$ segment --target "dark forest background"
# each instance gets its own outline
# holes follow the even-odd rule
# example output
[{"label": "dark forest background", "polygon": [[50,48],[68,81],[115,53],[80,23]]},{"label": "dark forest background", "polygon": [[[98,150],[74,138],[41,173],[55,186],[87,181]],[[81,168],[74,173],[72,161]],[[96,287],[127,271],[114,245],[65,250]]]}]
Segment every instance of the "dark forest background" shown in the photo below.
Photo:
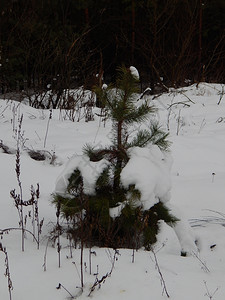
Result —
[{"label": "dark forest background", "polygon": [[71,88],[81,85],[90,88],[95,84],[102,84],[102,74],[106,83],[113,80],[116,68],[122,65],[128,66],[133,65],[139,70],[142,87],[149,86],[154,90],[157,85],[163,89],[170,86],[182,86],[190,83],[202,81],[215,82],[225,82],[225,0],[96,0],[0,0],[0,81],[1,93],[5,92],[26,89],[46,89],[48,84],[57,85],[57,89]]}]

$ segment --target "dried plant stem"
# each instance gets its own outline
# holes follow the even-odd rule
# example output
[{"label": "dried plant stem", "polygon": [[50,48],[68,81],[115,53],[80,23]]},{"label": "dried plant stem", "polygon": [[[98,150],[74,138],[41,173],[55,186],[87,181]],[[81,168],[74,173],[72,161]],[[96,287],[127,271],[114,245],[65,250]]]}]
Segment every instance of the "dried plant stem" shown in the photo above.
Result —
[{"label": "dried plant stem", "polygon": [[[13,228],[0,229],[0,234],[6,233],[12,230],[18,230],[22,231],[22,228],[15,228],[17,227]],[[35,242],[38,244],[38,241],[32,232],[24,228],[24,232],[26,232],[32,235]]]},{"label": "dried plant stem", "polygon": [[177,120],[177,132],[176,133],[178,137],[179,133],[179,132],[181,128],[181,110],[180,108]]},{"label": "dried plant stem", "polygon": [[208,282],[204,281],[204,285],[205,285],[206,292],[205,296],[207,296],[210,300],[214,298],[213,297],[218,290],[220,288],[218,287],[213,291],[215,292],[209,292],[208,285],[207,287],[207,283]]},{"label": "dried plant stem", "polygon": [[106,252],[109,259],[111,263],[111,269],[109,273],[110,276],[114,268],[115,264],[115,263],[118,259],[119,254],[120,256],[119,250],[115,249],[114,248],[114,253],[113,257],[112,254],[110,250],[108,249]]},{"label": "dried plant stem", "polygon": [[81,245],[80,260],[80,264],[81,280],[81,289],[83,293],[84,282],[83,267],[83,254],[84,246],[83,237],[81,240]]},{"label": "dried plant stem", "polygon": [[62,288],[70,295],[71,299],[75,299],[75,297],[67,290],[69,289],[66,289],[60,282],[57,288],[56,286],[56,289],[61,289]]},{"label": "dried plant stem", "polygon": [[116,249],[115,248],[114,253],[113,257],[112,255],[109,249],[108,248],[108,252],[107,250],[106,253],[112,265],[111,266],[111,270],[104,275],[103,275],[101,279],[98,279],[98,265],[97,268],[96,277],[94,282],[91,288],[90,287],[90,292],[89,292],[88,296],[89,298],[94,291],[96,287],[101,288],[101,284],[105,282],[106,278],[110,277],[114,268],[116,262],[118,258],[118,255],[120,255],[119,251]]},{"label": "dried plant stem", "polygon": [[164,294],[164,291],[166,295],[169,299],[170,298],[169,294],[167,290],[166,284],[162,274],[161,270],[159,266],[158,260],[154,250],[152,248],[151,251],[153,253],[155,264],[155,266],[157,270],[160,277],[161,283],[161,284],[163,288],[162,294]]},{"label": "dried plant stem", "polygon": [[[44,220],[43,218],[40,222],[39,217],[39,213],[38,202],[40,194],[39,184],[37,184],[37,188],[36,191],[35,191],[32,185],[31,188],[31,194],[33,202],[33,221],[34,225],[36,221],[37,226],[37,234],[38,248],[39,250],[40,242],[40,237],[41,231],[43,224]],[[34,227],[35,229],[35,226]]]},{"label": "dried plant stem", "polygon": [[18,200],[20,200],[17,207],[19,214],[20,219],[19,224],[22,230],[22,236],[21,243],[22,251],[24,251],[24,246],[25,234],[23,208],[23,195],[22,184],[20,178],[21,169],[20,168],[20,144],[21,130],[22,126],[23,114],[20,119],[19,124],[17,136],[17,142],[16,161],[16,168],[15,168],[17,180],[19,188],[19,191]]},{"label": "dried plant stem", "polygon": [[[27,201],[22,200],[22,186],[18,176],[20,191],[17,195],[15,189],[10,192],[11,197],[14,199],[15,206],[17,209],[19,216],[19,224],[20,228],[12,228],[15,229],[20,229],[22,233],[22,251],[24,251],[24,241],[25,233],[28,232],[33,236],[33,238],[37,243],[37,247],[39,250],[40,238],[41,231],[43,224],[44,220],[43,218],[40,222],[39,219],[38,203],[39,195],[39,184],[37,185],[37,189],[35,192],[32,185],[31,188],[31,199]],[[27,216],[26,214],[24,218],[24,207],[29,207],[27,206],[32,206],[33,214],[32,219],[33,233],[26,229],[25,228],[27,220]],[[35,225],[35,221],[37,224],[37,237],[36,239]],[[28,212],[29,217],[31,217],[31,211]],[[17,175],[19,170],[17,167]]]},{"label": "dried plant stem", "polygon": [[56,227],[57,235],[57,244],[58,260],[58,266],[60,269],[61,265],[61,254],[60,256],[61,248],[60,238],[61,232],[60,219],[60,215],[61,207],[60,202],[58,202],[57,207],[56,213],[57,221]]},{"label": "dried plant stem", "polygon": [[223,97],[225,93],[224,89],[224,85],[222,85],[222,90],[220,94],[220,98],[217,104],[218,106],[220,104]]},{"label": "dried plant stem", "polygon": [[92,260],[91,255],[92,257],[92,251],[90,247],[89,252],[89,273],[91,276],[92,268]]},{"label": "dried plant stem", "polygon": [[43,266],[45,272],[47,269],[47,262],[46,264],[47,260],[47,250],[50,238],[49,238],[46,245],[44,257],[44,261]]},{"label": "dried plant stem", "polygon": [[6,278],[7,276],[8,281],[8,285],[9,299],[12,300],[12,291],[13,289],[12,282],[10,274],[9,265],[9,261],[7,252],[5,246],[4,248],[1,242],[0,245],[0,251],[4,253],[5,255],[5,268],[6,266],[5,274]]},{"label": "dried plant stem", "polygon": [[50,110],[49,118],[48,121],[46,131],[44,142],[44,147],[45,149],[48,134],[50,121],[52,118],[52,110]]},{"label": "dried plant stem", "polygon": [[200,263],[202,265],[202,269],[207,273],[210,273],[210,271],[208,267],[207,268],[206,263],[201,260],[193,250],[192,254]]}]

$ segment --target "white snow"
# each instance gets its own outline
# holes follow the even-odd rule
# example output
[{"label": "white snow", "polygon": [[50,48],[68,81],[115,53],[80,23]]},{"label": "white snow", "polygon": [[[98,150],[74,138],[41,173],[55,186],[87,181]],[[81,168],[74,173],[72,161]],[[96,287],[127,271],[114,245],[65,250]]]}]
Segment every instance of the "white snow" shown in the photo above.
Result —
[{"label": "white snow", "polygon": [[93,195],[95,192],[95,185],[96,181],[102,172],[107,166],[109,163],[104,159],[101,160],[97,162],[94,162],[90,161],[89,157],[85,155],[79,155],[72,157],[67,163],[65,167],[65,168],[56,181],[55,193],[61,194],[65,194],[69,182],[68,180],[72,174],[74,170],[78,169],[82,175],[84,192],[88,195]]},{"label": "white snow", "polygon": [[109,213],[112,218],[115,218],[121,215],[121,211],[122,211],[126,204],[129,204],[125,201],[122,203],[118,203],[118,206],[111,208],[109,208]]},{"label": "white snow", "polygon": [[160,150],[156,145],[153,145],[148,148],[140,148],[138,147],[132,148],[129,154],[130,155],[130,159],[127,164],[124,168],[121,173],[121,180],[124,186],[127,187],[130,185],[135,184],[136,188],[141,192],[141,197],[139,205],[143,206],[143,209],[146,210],[150,209],[154,204],[158,203],[160,198],[160,202],[166,202],[170,200],[171,181],[170,176],[170,164],[169,167],[166,158]]},{"label": "white snow", "polygon": [[[153,104],[159,109],[155,117],[165,129],[169,128],[173,163],[171,170],[171,198],[166,204],[182,221],[173,229],[161,221],[158,241],[154,248],[158,261],[170,298],[174,300],[203,300],[209,298],[206,294],[208,289],[212,299],[223,300],[225,291],[225,190],[224,186],[225,176],[225,161],[224,157],[225,147],[225,98],[223,94],[224,85],[203,83],[177,90],[173,90],[156,98],[150,95],[143,100]],[[39,212],[44,221],[39,251],[28,233],[25,242],[25,252],[21,253],[21,232],[12,231],[2,236],[1,242],[7,249],[13,286],[12,300],[59,300],[68,299],[69,295],[63,288],[57,291],[58,282],[62,284],[74,295],[79,294],[80,278],[80,249],[73,249],[73,258],[70,258],[67,239],[62,236],[61,268],[58,268],[58,260],[57,247],[53,249],[49,241],[47,249],[46,272],[42,271],[49,233],[56,221],[55,208],[51,203],[56,181],[73,155],[82,155],[82,148],[85,143],[93,143],[96,147],[110,143],[110,134],[111,122],[107,121],[105,127],[96,115],[93,122],[85,122],[82,110],[80,122],[73,122],[62,117],[62,112],[53,109],[50,121],[45,150],[44,143],[49,115],[49,110],[38,110],[16,102],[0,100],[0,140],[11,149],[15,149],[16,145],[15,137],[19,118],[23,113],[23,147],[21,155],[21,178],[24,200],[30,199],[30,185],[40,184]],[[100,289],[96,288],[91,297],[95,300],[106,300],[167,299],[160,281],[153,254],[142,249],[134,253],[134,263],[132,263],[133,250],[119,249],[120,254],[110,277],[106,278]],[[19,190],[15,172],[15,154],[7,154],[0,151],[0,229],[18,226],[18,214],[9,193],[13,189]],[[91,276],[89,272],[89,249],[84,250],[84,293],[77,299],[86,300],[91,287],[95,281],[97,269],[99,279],[112,269],[111,258],[114,254],[113,249],[101,249],[97,248],[92,249]],[[46,161],[34,161],[26,153],[26,148],[54,152],[61,164],[51,165]],[[137,150],[131,161],[136,171],[141,172],[135,164],[136,159],[144,165],[151,152],[151,157],[156,156],[162,172],[169,172],[169,163],[160,160],[160,156],[149,148],[147,154]],[[5,276],[5,257],[0,251],[0,300],[9,300],[7,280]],[[188,249],[192,256],[180,257],[180,251],[192,243],[185,238],[190,234],[198,239],[198,251],[195,256],[192,248]],[[27,218],[27,229],[32,230],[31,220]],[[156,168],[153,157],[148,166]],[[134,171],[130,166],[132,177],[136,180]],[[183,239],[178,241],[180,231]],[[92,187],[95,176],[90,181]],[[193,228],[189,233],[190,223]],[[151,197],[157,190],[156,186]]]},{"label": "white snow", "polygon": [[133,77],[137,80],[141,79],[140,78],[138,70],[133,66],[130,66],[130,71]]}]

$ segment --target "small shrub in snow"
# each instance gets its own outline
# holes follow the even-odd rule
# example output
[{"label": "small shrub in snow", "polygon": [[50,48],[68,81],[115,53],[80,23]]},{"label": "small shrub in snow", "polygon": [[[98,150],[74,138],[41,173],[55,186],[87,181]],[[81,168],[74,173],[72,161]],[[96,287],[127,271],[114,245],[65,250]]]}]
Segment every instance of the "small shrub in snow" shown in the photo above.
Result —
[{"label": "small shrub in snow", "polygon": [[97,89],[96,93],[103,104],[108,110],[113,123],[113,138],[111,146],[95,149],[88,144],[84,149],[84,155],[74,157],[69,163],[64,173],[58,180],[54,200],[56,206],[60,204],[63,216],[74,225],[71,231],[74,240],[81,241],[90,246],[95,245],[117,248],[121,247],[138,248],[144,245],[148,250],[155,241],[159,229],[158,221],[163,220],[168,223],[175,223],[177,219],[171,215],[165,204],[168,201],[170,186],[167,168],[168,166],[165,152],[168,148],[167,134],[160,130],[158,124],[152,124],[149,129],[139,130],[136,135],[131,137],[129,132],[134,124],[139,124],[148,119],[150,114],[156,111],[145,103],[136,107],[134,94],[138,91],[136,78],[130,70],[123,67],[119,71],[115,86],[110,86],[105,89]]}]

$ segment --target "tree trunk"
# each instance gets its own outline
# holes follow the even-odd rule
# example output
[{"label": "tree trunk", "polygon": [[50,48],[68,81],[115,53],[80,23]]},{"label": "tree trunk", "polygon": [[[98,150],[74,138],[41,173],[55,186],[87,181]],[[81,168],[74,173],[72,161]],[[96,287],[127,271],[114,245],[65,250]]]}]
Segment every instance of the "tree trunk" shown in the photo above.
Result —
[{"label": "tree trunk", "polygon": [[122,126],[123,122],[121,121],[119,121],[117,125],[117,157],[114,176],[114,190],[117,190],[119,188],[120,180],[120,175],[122,167],[122,148]]}]

